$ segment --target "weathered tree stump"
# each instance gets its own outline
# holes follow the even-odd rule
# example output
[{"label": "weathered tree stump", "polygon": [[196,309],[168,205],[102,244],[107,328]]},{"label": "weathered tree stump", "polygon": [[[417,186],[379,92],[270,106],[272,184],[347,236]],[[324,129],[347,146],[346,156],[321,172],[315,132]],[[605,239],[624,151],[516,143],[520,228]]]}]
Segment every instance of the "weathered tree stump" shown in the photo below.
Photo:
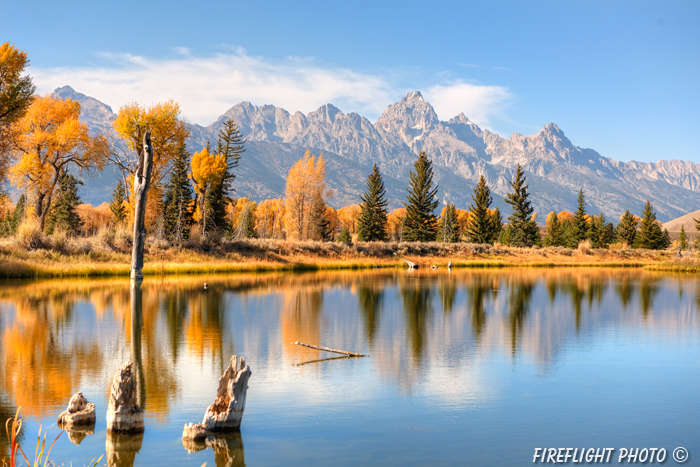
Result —
[{"label": "weathered tree stump", "polygon": [[62,412],[58,417],[57,422],[60,428],[64,429],[76,426],[94,425],[96,420],[96,412],[94,403],[89,403],[80,391],[71,397],[67,409]]},{"label": "weathered tree stump", "polygon": [[133,363],[127,362],[118,369],[113,379],[107,413],[107,430],[119,433],[140,433],[144,431],[144,421],[143,412],[137,401],[137,390],[136,379],[133,371]]},{"label": "weathered tree stump", "polygon": [[242,357],[233,355],[229,364],[220,379],[216,399],[208,408],[201,424],[186,424],[183,431],[183,441],[188,440],[202,440],[207,437],[207,433],[216,432],[230,432],[239,430],[245,407],[248,379],[252,373]]},{"label": "weathered tree stump", "polygon": [[136,456],[142,447],[143,439],[143,433],[132,434],[111,432],[108,431],[105,444],[106,452],[106,462],[109,467],[133,466]]},{"label": "weathered tree stump", "polygon": [[94,425],[83,426],[63,427],[59,424],[58,426],[66,431],[68,435],[69,440],[76,445],[80,445],[83,440],[89,435],[94,434]]},{"label": "weathered tree stump", "polygon": [[151,131],[149,130],[144,134],[142,150],[139,153],[139,159],[137,168],[134,177],[134,184],[133,191],[135,203],[134,218],[134,226],[131,269],[131,279],[142,280],[143,256],[146,236],[145,217],[147,195],[150,185],[153,166],[153,152],[151,142]]}]

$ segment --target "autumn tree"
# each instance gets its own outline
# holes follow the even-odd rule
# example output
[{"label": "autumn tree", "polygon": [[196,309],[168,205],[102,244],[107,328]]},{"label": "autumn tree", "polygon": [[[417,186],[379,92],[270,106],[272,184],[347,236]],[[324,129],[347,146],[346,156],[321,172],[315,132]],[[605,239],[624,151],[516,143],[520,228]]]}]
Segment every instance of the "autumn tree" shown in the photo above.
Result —
[{"label": "autumn tree", "polygon": [[247,141],[242,135],[238,126],[233,120],[229,119],[223,122],[223,126],[218,135],[218,139],[216,149],[216,154],[224,156],[227,166],[220,184],[212,187],[209,193],[207,202],[211,210],[211,220],[210,224],[212,229],[223,229],[226,223],[226,207],[233,201],[232,196],[235,191],[233,184],[236,177],[234,170],[238,167],[242,153],[245,152],[244,145]]},{"label": "autumn tree", "polygon": [[403,242],[403,231],[405,220],[406,212],[406,208],[397,208],[390,212],[387,216],[387,230],[389,237],[392,241]]},{"label": "autumn tree", "polygon": [[102,204],[93,207],[91,204],[84,203],[77,206],[75,210],[81,221],[81,230],[84,235],[88,236],[97,234],[99,230],[114,224],[114,216],[109,203],[103,202]]},{"label": "autumn tree", "polygon": [[319,217],[325,210],[325,203],[322,198],[326,195],[325,180],[325,162],[322,155],[317,158],[307,150],[303,157],[290,168],[285,189],[285,226],[287,238],[295,240],[319,240],[318,234],[320,233],[319,224],[328,220]]},{"label": "autumn tree", "polygon": [[433,211],[437,206],[439,201],[436,197],[438,186],[433,187],[433,173],[432,164],[425,152],[421,150],[418,160],[414,163],[415,173],[410,171],[410,187],[406,189],[408,193],[407,201],[403,203],[406,209],[406,216],[403,231],[403,237],[405,241],[434,241],[437,233],[437,219]]},{"label": "autumn tree", "polygon": [[126,143],[128,150],[125,152],[117,150],[111,154],[110,161],[119,168],[128,191],[128,206],[130,216],[134,213],[133,180],[138,168],[138,157],[143,145],[143,138],[147,131],[151,130],[151,143],[153,151],[153,166],[149,191],[146,208],[146,225],[153,225],[161,215],[162,190],[162,182],[166,174],[166,169],[177,156],[179,148],[184,145],[189,132],[180,118],[180,108],[178,104],[171,100],[166,102],[156,104],[150,107],[144,107],[137,103],[132,103],[121,107],[112,125],[116,132]]},{"label": "autumn tree", "polygon": [[470,214],[467,229],[467,240],[472,243],[483,244],[491,244],[495,241],[496,237],[489,212],[489,208],[492,202],[490,191],[485,179],[482,175],[472,194],[472,203],[469,207]]},{"label": "autumn tree", "polygon": [[512,206],[513,213],[509,218],[509,223],[506,236],[509,244],[522,247],[529,247],[539,243],[540,239],[539,229],[533,218],[534,210],[529,199],[528,186],[521,166],[518,163],[514,180],[510,184],[513,191],[506,194],[506,202]]},{"label": "autumn tree", "polygon": [[384,183],[376,163],[373,166],[372,173],[368,175],[367,183],[365,192],[360,197],[362,201],[360,216],[358,224],[358,241],[387,241],[387,235],[386,227],[387,221],[387,212],[386,208],[388,204]]},{"label": "autumn tree", "polygon": [[190,155],[187,151],[184,145],[181,145],[171,167],[169,179],[165,189],[163,202],[164,208],[164,229],[166,237],[170,240],[181,241],[188,239],[190,228],[193,222],[193,192],[188,174],[190,162]]},{"label": "autumn tree", "polygon": [[57,230],[61,230],[72,236],[77,236],[83,223],[76,210],[81,203],[78,193],[78,185],[84,184],[64,169],[59,173],[58,184],[55,194],[55,200],[48,215],[46,223],[46,231],[50,234]]},{"label": "autumn tree", "polygon": [[236,239],[245,238],[258,238],[256,226],[256,216],[258,207],[257,203],[245,197],[243,197],[230,204],[227,210],[227,215],[230,219],[231,231],[231,237]]},{"label": "autumn tree", "polygon": [[123,184],[121,180],[119,180],[114,190],[112,198],[110,202],[110,209],[113,215],[113,221],[114,225],[121,225],[124,221],[126,217],[126,209],[124,205],[126,197],[126,192]]},{"label": "autumn tree", "polygon": [[20,120],[25,114],[32,101],[35,89],[30,77],[22,74],[29,63],[26,52],[18,49],[7,41],[0,46],[0,191],[2,191],[6,178],[6,174],[11,162],[11,148],[13,124]]},{"label": "autumn tree", "polygon": [[361,213],[362,209],[360,204],[352,204],[340,208],[336,211],[340,228],[346,228],[350,234],[357,232],[358,227],[358,223]]},{"label": "autumn tree", "polygon": [[257,210],[255,230],[260,238],[283,238],[284,234],[284,204],[281,199],[269,199],[259,203]]},{"label": "autumn tree", "polygon": [[107,161],[109,150],[105,136],[89,137],[87,125],[80,122],[80,104],[76,101],[69,99],[64,100],[46,96],[34,99],[25,115],[17,124],[17,133],[13,139],[13,152],[17,161],[10,171],[11,182],[17,187],[26,189],[33,199],[35,212],[43,231],[46,217],[51,207],[52,198],[62,170],[80,169],[80,171],[101,170]]},{"label": "autumn tree", "polygon": [[211,215],[211,206],[207,203],[209,191],[218,186],[222,183],[224,175],[227,169],[227,163],[224,155],[211,153],[208,148],[204,148],[199,152],[195,153],[192,157],[191,164],[191,177],[195,188],[197,209],[195,213],[195,219],[199,222],[203,235],[206,235],[208,231],[207,224],[207,217]]}]

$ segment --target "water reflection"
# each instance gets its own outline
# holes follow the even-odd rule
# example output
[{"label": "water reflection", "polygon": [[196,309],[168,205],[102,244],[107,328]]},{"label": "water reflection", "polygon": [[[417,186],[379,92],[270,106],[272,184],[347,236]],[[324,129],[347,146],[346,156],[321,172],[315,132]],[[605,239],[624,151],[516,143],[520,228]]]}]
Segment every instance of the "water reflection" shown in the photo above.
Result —
[{"label": "water reflection", "polygon": [[[136,363],[140,402],[150,420],[166,425],[183,401],[211,395],[223,367],[233,353],[244,354],[261,382],[275,374],[267,388],[288,383],[302,371],[307,384],[322,382],[324,367],[349,368],[359,360],[326,362],[329,355],[290,344],[299,341],[372,354],[367,363],[383,382],[409,393],[422,381],[431,380],[437,395],[464,404],[465,385],[473,384],[474,399],[488,397],[490,387],[477,387],[478,376],[469,373],[473,361],[495,355],[548,367],[579,339],[594,338],[599,329],[622,328],[661,331],[678,335],[699,330],[700,284],[687,276],[666,276],[640,271],[593,269],[516,269],[512,270],[424,271],[385,271],[302,274],[240,275],[207,279],[210,288],[203,290],[203,278],[180,278],[146,281],[142,287],[131,289],[128,280],[17,282],[0,285],[0,419],[7,419],[20,404],[24,415],[35,419],[54,418],[72,394],[87,387],[98,388],[98,399],[107,397],[112,373],[128,358]],[[203,446],[212,448],[218,465],[236,465],[244,460],[241,438],[211,441]],[[138,440],[107,439],[108,458],[128,462],[142,446]],[[6,440],[0,436],[0,452],[7,452]],[[324,359],[319,363],[292,366]]]},{"label": "water reflection", "polygon": [[225,434],[209,434],[205,440],[183,440],[183,446],[189,452],[197,452],[209,448],[214,452],[216,467],[232,467],[245,466],[244,449],[241,432]]}]

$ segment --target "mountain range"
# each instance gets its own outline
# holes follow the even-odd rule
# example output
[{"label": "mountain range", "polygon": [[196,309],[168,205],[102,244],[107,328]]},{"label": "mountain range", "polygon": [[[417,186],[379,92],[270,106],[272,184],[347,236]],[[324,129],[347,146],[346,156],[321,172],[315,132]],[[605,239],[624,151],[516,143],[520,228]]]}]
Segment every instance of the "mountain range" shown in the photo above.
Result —
[{"label": "mountain range", "polygon": [[[247,141],[235,182],[236,196],[245,196],[257,201],[282,196],[289,168],[309,149],[316,155],[323,153],[326,163],[327,183],[334,193],[327,203],[335,208],[359,202],[373,163],[377,163],[385,181],[391,208],[401,207],[406,195],[410,172],[420,151],[425,151],[432,161],[441,202],[448,201],[465,210],[471,202],[472,190],[483,174],[492,190],[494,201],[506,218],[511,211],[504,201],[518,164],[522,166],[526,175],[532,202],[541,223],[551,210],[576,210],[578,190],[584,189],[588,214],[604,213],[607,219],[615,222],[626,209],[639,215],[646,200],[650,200],[662,222],[696,210],[700,205],[700,165],[686,161],[670,160],[653,163],[621,162],[602,156],[594,150],[575,146],[555,123],[548,123],[537,133],[527,136],[516,133],[506,139],[473,123],[463,114],[441,122],[433,108],[417,90],[389,106],[375,123],[355,113],[346,113],[329,103],[306,115],[269,105],[256,106],[246,101],[233,106],[207,127],[189,123],[190,135],[187,144],[191,152],[198,151],[210,141],[214,144],[224,121],[230,118],[236,122]],[[65,86],[53,92],[56,97],[77,99],[81,104],[82,118],[92,131],[114,135],[110,123],[116,116],[108,105]],[[110,169],[94,177],[86,179],[80,194],[83,200],[94,204],[110,200],[116,176]]]}]

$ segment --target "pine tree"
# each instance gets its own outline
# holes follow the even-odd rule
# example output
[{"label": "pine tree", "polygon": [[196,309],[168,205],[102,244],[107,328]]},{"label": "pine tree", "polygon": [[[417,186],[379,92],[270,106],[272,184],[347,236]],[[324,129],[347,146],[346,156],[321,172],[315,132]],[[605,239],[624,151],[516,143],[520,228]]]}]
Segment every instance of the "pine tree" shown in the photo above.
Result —
[{"label": "pine tree", "polygon": [[622,216],[618,225],[616,228],[616,237],[619,242],[626,242],[629,247],[634,247],[637,233],[638,219],[627,210]]},{"label": "pine tree", "polygon": [[434,210],[440,201],[436,198],[437,186],[433,187],[433,170],[425,152],[421,151],[418,159],[414,165],[416,172],[410,171],[410,189],[407,189],[408,195],[405,203],[406,213],[403,231],[403,240],[411,242],[418,241],[434,241],[437,233],[437,222]]},{"label": "pine tree", "polygon": [[357,230],[358,236],[358,241],[386,241],[388,237],[387,232],[387,212],[386,208],[388,204],[384,183],[376,163],[373,166],[373,172],[368,175],[366,191],[360,198],[362,202],[361,207]]},{"label": "pine tree", "polygon": [[46,225],[46,229],[47,233],[51,234],[57,229],[65,230],[68,235],[77,235],[83,223],[79,216],[75,211],[77,207],[81,202],[78,195],[78,185],[84,184],[64,169],[59,173],[57,182],[58,186],[55,195],[55,201],[49,213]]},{"label": "pine tree", "polygon": [[343,226],[340,232],[336,238],[336,241],[342,243],[351,243],[351,235],[347,227]]},{"label": "pine tree", "polygon": [[444,210],[444,214],[441,218],[438,224],[437,235],[437,241],[445,243],[452,243],[459,242],[459,226],[456,209],[454,205],[448,202]]},{"label": "pine tree", "polygon": [[546,224],[547,232],[543,241],[546,246],[564,246],[564,237],[563,239],[564,230],[563,226],[561,222],[560,223],[558,217],[557,212],[553,211],[547,216]]},{"label": "pine tree", "polygon": [[239,222],[238,229],[239,233],[238,238],[258,238],[257,232],[255,229],[255,211],[254,206],[256,205],[252,202],[246,203],[246,206],[241,214],[241,218]]},{"label": "pine tree", "polygon": [[590,241],[593,248],[601,248],[601,243],[603,231],[603,226],[600,221],[600,218],[593,216],[590,221],[587,237]]},{"label": "pine tree", "polygon": [[575,245],[571,246],[574,248],[578,247],[578,243],[588,238],[589,238],[589,228],[586,220],[585,201],[585,197],[582,189],[580,189],[578,197],[578,207],[573,220],[573,238],[575,241]]},{"label": "pine tree", "polygon": [[687,250],[688,246],[687,237],[684,228],[682,224],[679,239],[679,247],[681,251]]},{"label": "pine tree", "polygon": [[493,243],[496,237],[489,213],[489,207],[492,202],[492,198],[490,194],[490,190],[482,174],[477,185],[473,190],[472,199],[473,203],[469,207],[470,214],[467,229],[467,240],[472,243],[483,244],[489,244]]},{"label": "pine tree", "polygon": [[192,207],[193,201],[193,192],[188,175],[188,171],[190,164],[190,155],[187,151],[184,145],[181,145],[172,166],[169,180],[165,190],[163,202],[164,210],[164,228],[166,236],[169,240],[180,241],[186,240],[189,236],[190,227],[193,223]]},{"label": "pine tree", "polygon": [[113,221],[114,225],[120,225],[126,218],[126,207],[124,206],[124,202],[126,197],[126,193],[124,187],[121,180],[119,180],[115,189],[113,195],[112,199],[110,203],[110,209],[114,216]]},{"label": "pine tree", "polygon": [[502,217],[498,208],[496,208],[491,215],[491,237],[494,241],[499,238],[500,235],[503,230],[503,224]]},{"label": "pine tree", "polygon": [[635,242],[636,246],[640,248],[653,249],[664,249],[668,247],[667,241],[661,228],[660,224],[656,219],[656,215],[650,202],[647,200],[644,208]]},{"label": "pine tree", "polygon": [[227,167],[221,183],[213,187],[207,195],[207,203],[211,211],[211,222],[212,228],[219,229],[223,229],[229,226],[226,220],[226,207],[232,200],[232,196],[235,191],[233,184],[236,177],[234,170],[238,167],[242,153],[245,152],[244,144],[246,143],[246,139],[242,135],[238,126],[233,120],[229,119],[223,123],[223,128],[219,131],[217,145],[216,153],[220,155],[224,155],[226,159]]},{"label": "pine tree", "polygon": [[527,191],[528,185],[525,184],[525,177],[520,165],[518,164],[514,181],[510,182],[513,192],[507,194],[505,201],[512,206],[513,214],[509,216],[508,243],[514,246],[525,247],[529,247],[539,243],[541,241],[537,224],[532,219],[532,215],[534,211],[529,200],[529,194]]}]

